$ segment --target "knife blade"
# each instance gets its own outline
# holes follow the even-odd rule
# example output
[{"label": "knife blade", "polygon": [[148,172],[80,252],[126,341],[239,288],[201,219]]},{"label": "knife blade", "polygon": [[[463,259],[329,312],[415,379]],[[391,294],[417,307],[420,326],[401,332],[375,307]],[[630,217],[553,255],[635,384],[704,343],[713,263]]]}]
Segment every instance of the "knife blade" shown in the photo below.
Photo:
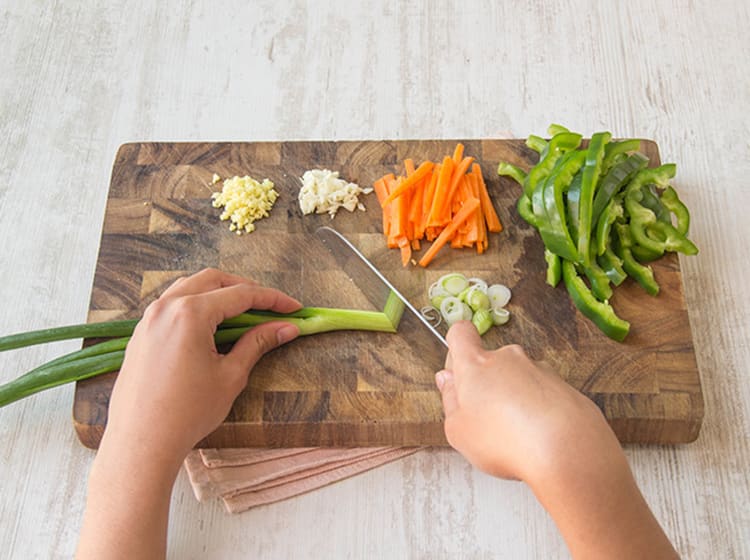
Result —
[{"label": "knife blade", "polygon": [[347,239],[336,230],[327,226],[316,229],[316,235],[334,258],[339,266],[347,275],[367,299],[379,310],[385,310],[390,298],[397,298],[403,305],[404,311],[398,324],[398,333],[406,337],[415,356],[420,358],[436,371],[443,368],[448,348],[446,340],[365,256]]}]

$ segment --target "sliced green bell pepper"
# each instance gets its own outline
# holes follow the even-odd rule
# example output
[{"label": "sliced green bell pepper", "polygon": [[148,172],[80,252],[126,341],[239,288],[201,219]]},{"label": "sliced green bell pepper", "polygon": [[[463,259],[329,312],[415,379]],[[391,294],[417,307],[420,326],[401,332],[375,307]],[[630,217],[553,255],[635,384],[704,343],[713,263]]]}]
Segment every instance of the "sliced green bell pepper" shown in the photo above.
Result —
[{"label": "sliced green bell pepper", "polygon": [[637,139],[629,139],[627,140],[611,142],[606,145],[604,158],[602,164],[602,173],[605,174],[614,166],[618,157],[630,152],[638,151],[640,148],[641,141]]},{"label": "sliced green bell pepper", "polygon": [[616,315],[611,305],[597,300],[577,273],[574,264],[564,259],[562,263],[562,274],[565,285],[576,307],[609,337],[620,342],[625,338],[629,331],[630,324]]},{"label": "sliced green bell pepper", "polygon": [[501,162],[498,164],[498,168],[497,172],[499,176],[509,176],[521,185],[523,185],[526,179],[527,174],[523,170],[516,166],[506,162]]},{"label": "sliced green bell pepper", "polygon": [[552,173],[545,181],[541,189],[541,203],[544,209],[537,212],[536,201],[540,188],[535,192],[532,202],[535,214],[540,220],[539,230],[546,248],[560,257],[576,261],[577,251],[567,227],[566,210],[563,197],[574,177],[584,164],[585,152],[581,151],[572,151],[567,153],[559,160]]},{"label": "sliced green bell pepper", "polygon": [[602,212],[612,198],[623,188],[624,188],[637,172],[646,167],[649,160],[642,154],[636,153],[626,157],[628,158],[611,168],[602,178],[598,189],[595,195],[592,211],[592,223],[596,224]]},{"label": "sliced green bell pepper", "polygon": [[611,246],[607,245],[604,253],[596,258],[599,265],[614,285],[618,286],[627,278],[627,274],[622,267],[623,263],[621,259],[615,254]]},{"label": "sliced green bell pepper", "polygon": [[686,206],[682,203],[674,189],[670,186],[661,194],[660,201],[665,208],[675,215],[677,222],[676,228],[679,233],[683,235],[687,235],[690,224],[690,215]]},{"label": "sliced green bell pepper", "polygon": [[545,152],[542,153],[539,163],[530,170],[524,183],[524,194],[530,198],[534,190],[539,182],[544,180],[549,175],[558,159],[566,152],[577,149],[583,137],[579,134],[573,133],[568,133],[555,134],[549,142]]},{"label": "sliced green bell pepper", "polygon": [[552,287],[556,287],[561,279],[562,265],[560,257],[545,248],[544,257],[547,264],[546,283]]},{"label": "sliced green bell pepper", "polygon": [[657,295],[659,291],[659,286],[654,277],[653,271],[650,266],[645,266],[636,261],[632,254],[633,240],[630,228],[627,224],[616,223],[615,227],[618,242],[615,245],[615,251],[617,255],[622,261],[625,272],[637,281],[645,291],[651,295]]},{"label": "sliced green bell pepper", "polygon": [[578,256],[577,260],[586,265],[590,264],[591,254],[589,249],[593,225],[593,209],[594,197],[600,176],[605,147],[611,138],[611,134],[607,131],[593,134],[586,152],[586,161],[583,170],[580,198],[579,215]]},{"label": "sliced green bell pepper", "polygon": [[577,246],[579,223],[580,197],[582,178],[582,173],[579,171],[572,181],[567,194],[567,213],[569,230],[576,246]]},{"label": "sliced green bell pepper", "polygon": [[597,222],[596,231],[596,250],[595,252],[597,256],[604,254],[609,243],[610,233],[611,228],[615,221],[623,217],[624,213],[622,202],[616,197],[610,200]]}]

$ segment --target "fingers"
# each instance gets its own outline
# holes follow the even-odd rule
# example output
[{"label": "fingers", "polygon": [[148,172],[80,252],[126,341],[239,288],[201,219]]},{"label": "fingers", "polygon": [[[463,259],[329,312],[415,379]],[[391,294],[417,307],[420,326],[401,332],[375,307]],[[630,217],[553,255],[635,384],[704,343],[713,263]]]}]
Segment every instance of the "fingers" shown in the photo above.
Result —
[{"label": "fingers", "polygon": [[444,411],[446,418],[452,415],[454,411],[458,408],[458,404],[456,390],[454,383],[454,378],[453,373],[449,370],[441,370],[435,374],[436,383],[441,393],[442,400]]},{"label": "fingers", "polygon": [[297,310],[302,307],[300,302],[278,290],[259,286],[242,283],[218,289],[199,295],[201,306],[206,309],[212,322],[217,325],[227,318],[234,317],[250,309],[259,310],[269,310],[281,313],[289,313]]},{"label": "fingers", "polygon": [[481,342],[481,338],[475,326],[470,321],[461,321],[454,324],[448,331],[446,338],[449,348],[449,352],[446,361],[446,368],[453,370],[456,362],[460,363],[471,358],[484,350]]},{"label": "fingers", "polygon": [[180,278],[164,291],[161,297],[175,297],[198,294],[229,286],[240,284],[257,285],[254,281],[232,274],[227,273],[216,269],[207,268],[187,277]]},{"label": "fingers", "polygon": [[243,379],[242,386],[246,385],[246,380],[250,371],[263,355],[277,347],[294,339],[300,334],[297,327],[288,323],[274,321],[256,326],[243,335],[235,344],[232,349],[224,358]]}]

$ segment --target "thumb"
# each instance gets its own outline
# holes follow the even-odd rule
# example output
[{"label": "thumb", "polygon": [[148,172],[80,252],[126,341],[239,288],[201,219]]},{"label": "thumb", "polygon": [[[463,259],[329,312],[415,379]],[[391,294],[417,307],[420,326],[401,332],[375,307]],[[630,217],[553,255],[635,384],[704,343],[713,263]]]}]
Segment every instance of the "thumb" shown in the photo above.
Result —
[{"label": "thumb", "polygon": [[448,418],[458,407],[458,403],[453,373],[449,370],[445,369],[436,373],[435,377],[437,386],[441,393],[441,394],[445,417]]},{"label": "thumb", "polygon": [[460,364],[466,362],[471,358],[484,351],[479,333],[474,325],[468,321],[460,321],[451,326],[447,333],[446,338],[449,347],[449,351],[446,363],[446,368],[450,369],[454,368],[455,364]]},{"label": "thumb", "polygon": [[254,327],[244,334],[234,345],[231,351],[226,355],[226,359],[246,375],[262,356],[277,347],[296,338],[299,334],[299,330],[295,325],[281,322],[269,322]]}]

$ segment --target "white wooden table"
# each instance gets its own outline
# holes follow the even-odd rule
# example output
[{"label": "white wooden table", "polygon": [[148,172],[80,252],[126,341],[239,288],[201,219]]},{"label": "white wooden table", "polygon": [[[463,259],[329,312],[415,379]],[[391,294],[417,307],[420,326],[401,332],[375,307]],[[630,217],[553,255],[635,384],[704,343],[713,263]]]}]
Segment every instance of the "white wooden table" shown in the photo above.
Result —
[{"label": "white wooden table", "polygon": [[[746,1],[666,2],[657,1],[552,3],[474,1],[460,2],[311,2],[121,1],[60,2],[2,0],[0,14],[0,333],[83,321],[86,316],[112,160],[119,144],[132,140],[251,140],[497,137],[543,133],[551,120],[588,134],[605,128],[620,136],[650,137],[659,143],[663,160],[678,162],[677,188],[693,212],[692,236],[702,251],[681,264],[706,403],[705,423],[698,442],[678,448],[629,448],[627,452],[648,501],[684,558],[750,558],[750,413],[749,240],[750,176],[750,16]],[[566,558],[567,552],[551,521],[526,487],[479,474],[449,449],[415,456],[302,497],[235,516],[226,515],[219,503],[197,504],[184,474],[178,480],[171,509],[170,556],[176,558]],[[0,556],[17,559],[70,557],[76,546],[92,452],[79,445],[71,424],[72,386],[46,392],[0,410]],[[70,342],[0,355],[0,382],[78,344]]]}]

